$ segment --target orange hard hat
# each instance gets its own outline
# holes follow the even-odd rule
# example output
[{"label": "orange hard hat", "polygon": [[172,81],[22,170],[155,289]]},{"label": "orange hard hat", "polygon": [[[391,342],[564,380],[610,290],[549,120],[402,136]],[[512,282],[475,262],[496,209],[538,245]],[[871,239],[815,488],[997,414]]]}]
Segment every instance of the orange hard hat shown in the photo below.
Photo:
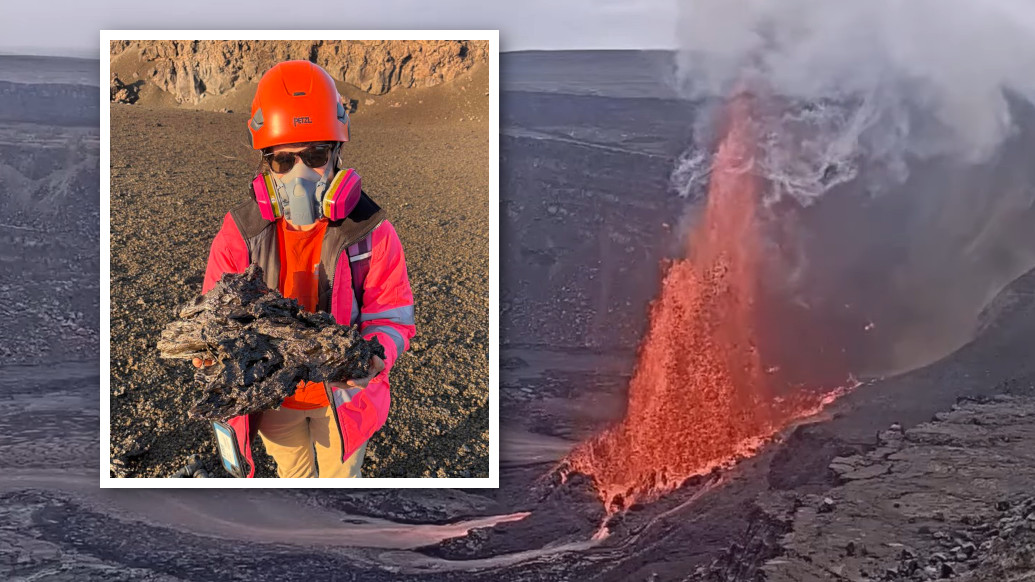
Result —
[{"label": "orange hard hat", "polygon": [[281,62],[265,73],[260,80],[251,107],[251,118],[247,121],[253,149],[261,149],[282,144],[325,141],[344,142],[349,140],[349,118],[342,99],[337,90],[331,76],[322,68],[308,61],[298,60]]}]

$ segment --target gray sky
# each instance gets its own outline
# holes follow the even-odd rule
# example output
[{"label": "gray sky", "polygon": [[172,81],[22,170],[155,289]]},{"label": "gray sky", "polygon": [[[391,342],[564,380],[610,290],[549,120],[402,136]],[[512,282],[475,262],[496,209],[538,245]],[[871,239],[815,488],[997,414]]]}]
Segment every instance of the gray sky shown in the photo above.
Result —
[{"label": "gray sky", "polygon": [[4,17],[0,25],[0,52],[98,57],[100,29],[372,29],[499,29],[502,51],[538,49],[667,48],[675,47],[676,0],[520,0],[515,2],[383,0],[313,3],[306,6],[321,6],[327,14],[340,14],[321,20],[303,12],[285,12],[285,8],[304,4],[282,0],[236,0],[218,3],[212,0],[174,0],[166,2],[142,2],[138,0],[103,0],[95,3],[78,0],[26,0],[4,3]]}]

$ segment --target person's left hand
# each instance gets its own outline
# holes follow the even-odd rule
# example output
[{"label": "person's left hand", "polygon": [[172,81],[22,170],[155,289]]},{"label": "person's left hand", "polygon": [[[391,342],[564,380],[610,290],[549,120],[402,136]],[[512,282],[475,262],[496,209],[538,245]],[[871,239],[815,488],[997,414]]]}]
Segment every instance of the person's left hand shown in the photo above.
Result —
[{"label": "person's left hand", "polygon": [[367,377],[363,378],[347,380],[346,384],[350,386],[366,388],[371,381],[381,372],[385,369],[385,363],[380,357],[373,355],[370,360],[369,373]]}]

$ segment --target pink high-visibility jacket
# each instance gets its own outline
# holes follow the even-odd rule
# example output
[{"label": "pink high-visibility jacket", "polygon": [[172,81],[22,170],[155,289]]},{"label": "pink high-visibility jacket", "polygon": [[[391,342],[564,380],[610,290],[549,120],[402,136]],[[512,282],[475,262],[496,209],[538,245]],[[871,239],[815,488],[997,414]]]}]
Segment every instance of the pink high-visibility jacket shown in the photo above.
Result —
[{"label": "pink high-visibility jacket", "polygon": [[[364,192],[353,211],[344,219],[329,223],[322,244],[318,309],[330,312],[339,324],[358,324],[364,339],[377,338],[385,351],[385,369],[363,389],[327,383],[328,400],[337,412],[335,416],[342,441],[342,460],[348,458],[385,423],[390,406],[389,371],[401,353],[409,348],[409,341],[415,334],[413,298],[401,243],[392,225],[384,217],[384,213]],[[202,291],[208,293],[224,273],[241,273],[253,262],[263,267],[265,283],[272,289],[278,289],[280,267],[274,222],[262,218],[256,201],[252,199],[228,212],[212,244]],[[228,422],[234,429],[242,455],[248,464],[247,477],[255,476],[250,442],[256,433],[261,412],[232,418]],[[363,284],[353,284],[353,271]]]}]

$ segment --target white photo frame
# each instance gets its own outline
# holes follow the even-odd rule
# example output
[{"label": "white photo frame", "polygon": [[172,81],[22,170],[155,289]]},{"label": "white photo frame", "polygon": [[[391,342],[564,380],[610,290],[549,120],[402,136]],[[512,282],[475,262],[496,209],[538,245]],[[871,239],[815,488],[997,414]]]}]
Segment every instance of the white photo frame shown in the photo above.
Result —
[{"label": "white photo frame", "polygon": [[[100,236],[102,257],[109,258],[100,262],[100,316],[101,320],[100,375],[100,488],[498,488],[500,455],[499,402],[499,101],[499,30],[318,30],[296,31],[252,30],[100,30]],[[110,84],[110,42],[120,40],[269,40],[280,41],[337,39],[360,40],[480,40],[489,42],[489,92],[490,104],[489,127],[489,360],[489,478],[363,478],[359,479],[253,478],[187,479],[168,477],[115,478],[110,475],[111,431],[111,348],[111,264],[111,160],[110,99],[104,88]]]}]

